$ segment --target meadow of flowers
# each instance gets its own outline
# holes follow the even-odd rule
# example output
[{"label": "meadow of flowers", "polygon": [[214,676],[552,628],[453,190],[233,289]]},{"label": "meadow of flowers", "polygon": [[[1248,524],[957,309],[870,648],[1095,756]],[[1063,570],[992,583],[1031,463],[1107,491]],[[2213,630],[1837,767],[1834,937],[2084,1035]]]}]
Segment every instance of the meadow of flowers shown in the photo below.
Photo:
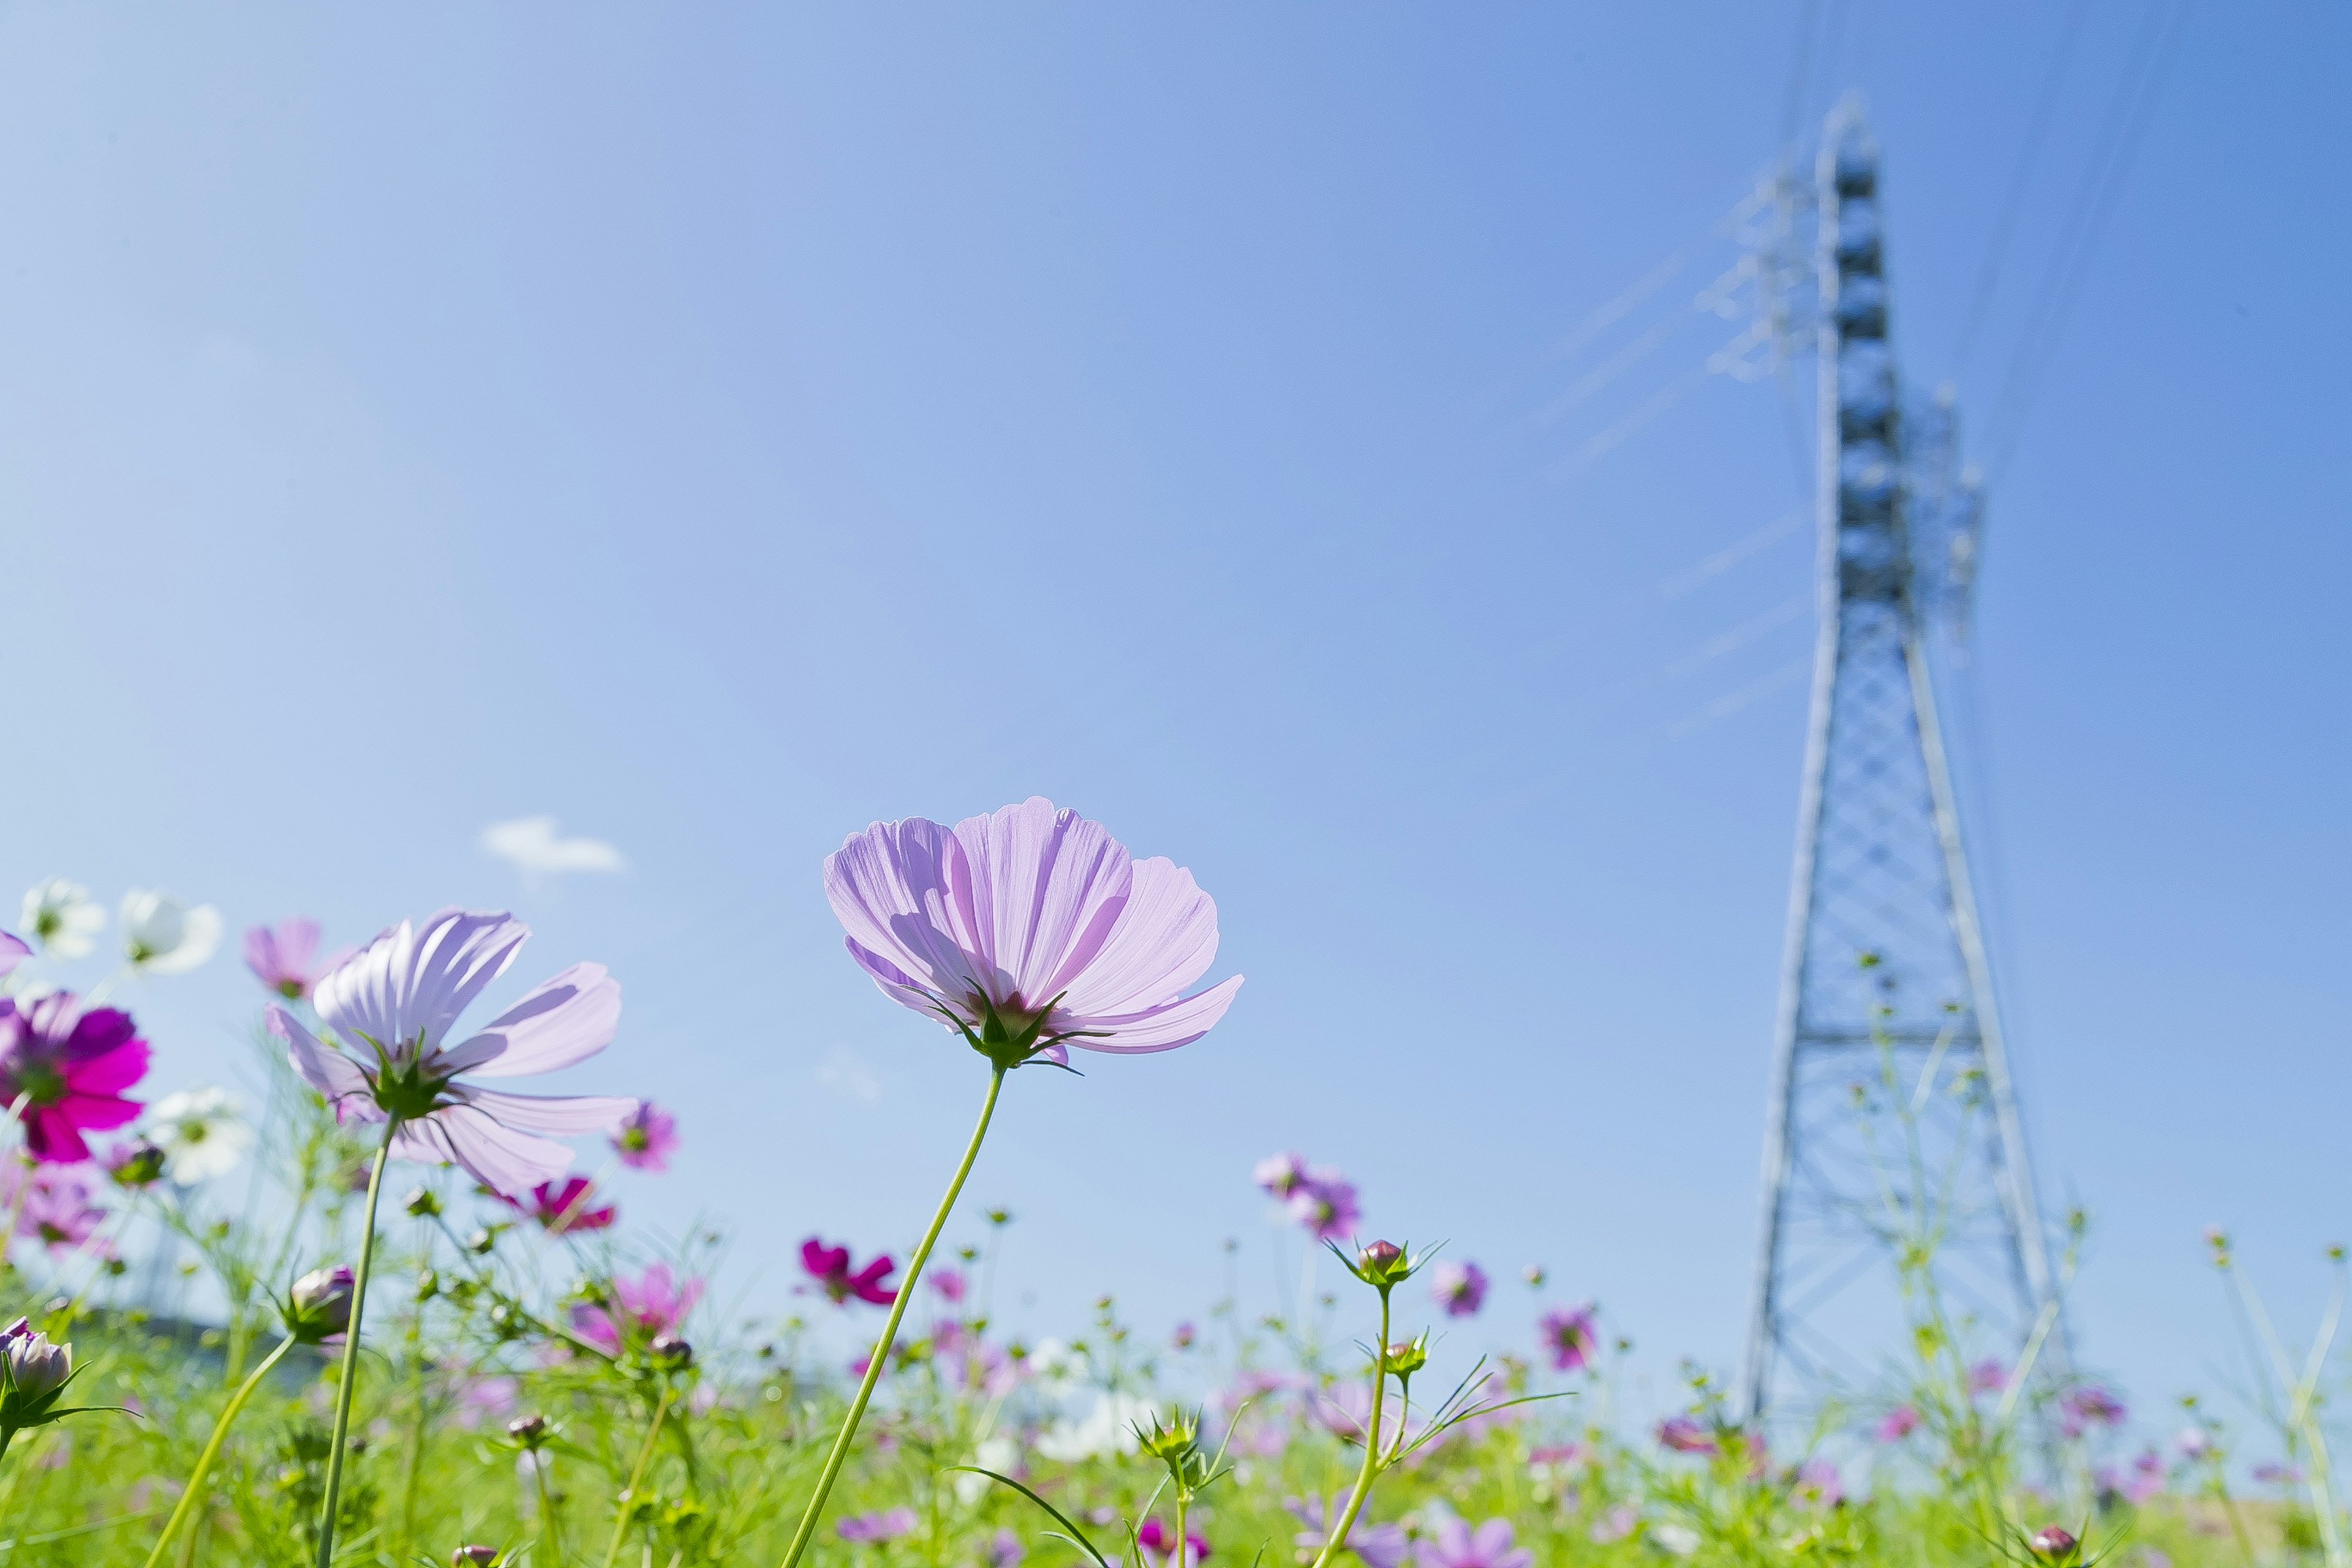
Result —
[{"label": "meadow of flowers", "polygon": [[[1500,1282],[1474,1258],[1362,1233],[1359,1193],[1341,1173],[1285,1152],[1248,1173],[1337,1289],[1302,1289],[1287,1313],[1255,1316],[1204,1291],[1197,1323],[1147,1344],[1105,1296],[1061,1338],[1022,1344],[992,1321],[998,1245],[1013,1216],[957,1207],[1009,1078],[1068,1066],[1072,1050],[1148,1055],[1199,1040],[1236,1000],[1238,975],[1196,990],[1216,960],[1215,904],[1171,860],[1135,858],[1098,824],[1035,799],[949,826],[915,818],[853,834],[822,870],[852,962],[940,1037],[939,1070],[969,1074],[982,1104],[953,1181],[906,1254],[812,1235],[793,1260],[806,1307],[781,1321],[714,1321],[715,1237],[659,1252],[632,1240],[608,1187],[617,1168],[658,1178],[684,1135],[668,1111],[642,1099],[530,1095],[505,1085],[582,1061],[622,1039],[620,986],[593,962],[563,967],[495,1016],[468,1018],[530,934],[508,913],[446,909],[332,953],[300,918],[247,932],[243,957],[260,988],[257,1097],[202,1087],[145,1099],[159,1063],[123,996],[212,959],[225,933],[216,912],[152,891],[126,895],[113,921],[80,886],[41,883],[0,945],[0,1079],[12,1140],[0,1172],[12,1322],[0,1335],[0,1552],[13,1564],[793,1564],[813,1558],[851,1568],[1096,1567],[1517,1568],[1585,1563],[2195,1563],[2348,1562],[2325,1438],[2325,1382],[2336,1311],[2311,1347],[2281,1345],[2221,1236],[2210,1239],[2252,1346],[2247,1469],[2227,1451],[2242,1436],[2196,1403],[2150,1420],[2098,1383],[2053,1384],[2025,1349],[1990,1347],[1937,1290],[1930,1200],[1890,1247],[1915,1356],[1903,1372],[1798,1426],[1743,1428],[1707,1373],[1690,1369],[1683,1409],[1635,1426],[1614,1413],[1626,1342],[1593,1303],[1559,1296],[1537,1268]],[[1526,1323],[1517,1354],[1455,1354],[1433,1331],[1486,1313]],[[817,1350],[816,1314],[851,1319],[875,1347],[846,1367]],[[158,1311],[161,1258],[184,1263],[193,1321]]]}]

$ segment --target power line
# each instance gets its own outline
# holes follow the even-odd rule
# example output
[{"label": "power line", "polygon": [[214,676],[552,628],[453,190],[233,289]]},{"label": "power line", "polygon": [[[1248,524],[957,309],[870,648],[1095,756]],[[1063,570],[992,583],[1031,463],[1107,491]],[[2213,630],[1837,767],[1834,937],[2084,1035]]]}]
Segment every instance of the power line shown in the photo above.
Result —
[{"label": "power line", "polygon": [[2087,0],[2074,0],[2062,22],[2060,34],[1996,221],[1962,325],[1953,361],[1953,374],[1957,375],[1968,359],[1995,289],[2024,193],[2053,117],[2087,8]]},{"label": "power line", "polygon": [[2084,183],[2036,299],[1989,426],[1992,456],[1988,464],[1989,476],[1998,479],[2022,436],[2027,414],[2052,362],[2107,219],[2118,201],[2159,93],[2163,76],[2185,27],[2189,0],[2150,10],[2109,108]]}]

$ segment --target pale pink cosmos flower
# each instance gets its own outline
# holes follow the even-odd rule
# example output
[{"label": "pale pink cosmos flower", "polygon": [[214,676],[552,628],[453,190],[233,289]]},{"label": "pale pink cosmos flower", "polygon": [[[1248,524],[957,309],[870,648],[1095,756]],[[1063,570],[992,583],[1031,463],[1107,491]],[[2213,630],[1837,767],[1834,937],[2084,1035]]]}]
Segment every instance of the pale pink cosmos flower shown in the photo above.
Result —
[{"label": "pale pink cosmos flower", "polygon": [[1307,1165],[1303,1154],[1294,1152],[1286,1152],[1267,1157],[1254,1167],[1252,1177],[1254,1183],[1274,1198],[1286,1201],[1307,1180]]},{"label": "pale pink cosmos flower", "polygon": [[510,1198],[562,1176],[572,1163],[571,1149],[540,1134],[601,1131],[636,1109],[638,1100],[611,1096],[538,1097],[484,1088],[471,1080],[551,1072],[601,1052],[617,1029],[620,988],[599,963],[577,963],[538,986],[477,1033],[450,1047],[444,1044],[463,1010],[508,968],[530,931],[508,914],[449,909],[386,931],[316,984],[312,998],[320,1019],[345,1048],[334,1050],[284,1008],[272,1004],[267,1017],[299,1074],[331,1103],[340,1121],[400,1119],[391,1152],[400,1158],[459,1165],[493,1192]]},{"label": "pale pink cosmos flower", "polygon": [[836,1523],[836,1533],[845,1542],[856,1543],[887,1542],[910,1533],[918,1527],[918,1517],[912,1509],[902,1505],[889,1510],[845,1518]]},{"label": "pale pink cosmos flower", "polygon": [[4,931],[0,931],[0,977],[12,973],[23,960],[30,955],[30,946],[21,939]]},{"label": "pale pink cosmos flower", "polygon": [[1820,1510],[1834,1510],[1843,1499],[1842,1477],[1836,1465],[1825,1459],[1813,1458],[1798,1465],[1793,1478],[1791,1499],[1801,1506]]},{"label": "pale pink cosmos flower", "polygon": [[1997,1358],[1984,1358],[1969,1367],[1969,1381],[1970,1391],[1977,1394],[2000,1392],[2006,1386],[2010,1373]]},{"label": "pale pink cosmos flower", "polygon": [[1538,1322],[1540,1342],[1549,1355],[1555,1371],[1581,1371],[1591,1369],[1597,1356],[1596,1305],[1590,1301],[1572,1308],[1555,1308],[1543,1314]]},{"label": "pale pink cosmos flower", "polygon": [[1893,1407],[1876,1425],[1874,1435],[1877,1441],[1884,1443],[1898,1443],[1919,1426],[1921,1420],[1916,1409],[1907,1404]]},{"label": "pale pink cosmos flower", "polygon": [[1486,1272],[1474,1261],[1441,1263],[1433,1272],[1432,1299],[1451,1316],[1475,1315],[1480,1309],[1487,1292],[1489,1281]]},{"label": "pale pink cosmos flower", "polygon": [[1491,1519],[1473,1530],[1465,1520],[1448,1514],[1438,1522],[1433,1542],[1423,1555],[1430,1568],[1530,1568],[1535,1557],[1531,1549],[1515,1546],[1515,1532],[1507,1519]]},{"label": "pale pink cosmos flower", "polygon": [[941,1268],[932,1273],[927,1281],[929,1288],[946,1301],[952,1304],[961,1302],[967,1292],[967,1281],[961,1272],[953,1268]]},{"label": "pale pink cosmos flower", "polygon": [[1068,1046],[1112,1053],[1158,1052],[1198,1040],[1222,1017],[1242,982],[1238,975],[1188,997],[1181,993],[1212,964],[1218,941],[1214,903],[1186,871],[1164,858],[1136,860],[1101,825],[1035,797],[949,827],[919,817],[877,824],[851,837],[824,863],[824,883],[854,960],[893,998],[945,1024],[1002,1068],[1040,1058],[1066,1066]]},{"label": "pale pink cosmos flower", "polygon": [[678,1144],[675,1118],[648,1100],[642,1103],[611,1128],[607,1136],[618,1160],[626,1167],[658,1173],[666,1170],[668,1157]]},{"label": "pale pink cosmos flower", "polygon": [[1290,1194],[1287,1202],[1292,1217],[1318,1240],[1336,1240],[1352,1236],[1361,1216],[1357,1188],[1334,1168],[1317,1167]]},{"label": "pale pink cosmos flower", "polygon": [[[21,1209],[17,1233],[41,1245],[54,1257],[90,1242],[107,1213],[94,1202],[92,1185],[83,1173],[87,1167],[38,1166],[27,1172],[12,1161],[8,1166],[10,1180],[0,1184],[0,1202]],[[111,1248],[100,1243],[100,1254],[110,1254]]]},{"label": "pale pink cosmos flower", "polygon": [[667,1264],[656,1262],[635,1277],[617,1276],[610,1281],[607,1305],[583,1304],[572,1309],[572,1323],[575,1333],[612,1352],[618,1353],[625,1338],[635,1342],[648,1342],[664,1334],[677,1334],[699,1300],[705,1285],[698,1278],[677,1282]]},{"label": "pale pink cosmos flower", "polygon": [[318,980],[348,959],[354,950],[346,946],[320,959],[317,953],[321,930],[316,921],[301,916],[281,921],[276,927],[257,926],[248,929],[245,938],[246,964],[265,987],[289,1001],[307,998]]},{"label": "pale pink cosmos flower", "polygon": [[1655,1433],[1660,1445],[1677,1453],[1712,1455],[1719,1452],[1719,1445],[1714,1433],[1706,1424],[1690,1415],[1675,1415],[1661,1421]]}]

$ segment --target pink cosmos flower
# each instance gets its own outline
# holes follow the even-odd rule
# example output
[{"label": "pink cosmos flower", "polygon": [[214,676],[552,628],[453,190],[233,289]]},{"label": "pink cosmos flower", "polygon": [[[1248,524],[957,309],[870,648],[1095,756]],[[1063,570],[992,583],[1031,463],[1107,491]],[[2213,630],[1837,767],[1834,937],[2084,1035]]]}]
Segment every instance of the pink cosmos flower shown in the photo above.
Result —
[{"label": "pink cosmos flower", "polygon": [[1619,1503],[1607,1510],[1591,1527],[1590,1537],[1596,1544],[1607,1544],[1625,1538],[1633,1533],[1639,1522],[1639,1512],[1630,1504]]},{"label": "pink cosmos flower", "polygon": [[1530,1548],[1515,1548],[1513,1528],[1507,1520],[1496,1518],[1477,1526],[1475,1531],[1460,1517],[1449,1515],[1439,1521],[1433,1543],[1424,1554],[1429,1568],[1530,1568],[1535,1557]]},{"label": "pink cosmos flower", "polygon": [[461,1387],[454,1419],[460,1427],[470,1430],[481,1426],[485,1421],[496,1421],[507,1416],[517,1407],[520,1385],[514,1377],[493,1375],[467,1379]]},{"label": "pink cosmos flower", "polygon": [[1318,1240],[1334,1240],[1352,1236],[1361,1216],[1356,1187],[1333,1168],[1318,1166],[1291,1193],[1287,1201],[1292,1216]]},{"label": "pink cosmos flower", "polygon": [[1797,1468],[1791,1489],[1791,1500],[1807,1508],[1824,1510],[1835,1508],[1843,1499],[1842,1478],[1836,1466],[1826,1459],[1814,1458],[1805,1461]]},{"label": "pink cosmos flower", "polygon": [[1189,997],[1181,994],[1213,963],[1218,941],[1214,905],[1186,871],[1165,858],[1137,860],[1097,823],[1034,798],[947,827],[922,818],[877,824],[851,837],[824,865],[826,896],[845,928],[850,954],[891,997],[945,1024],[1002,1068],[1040,1058],[1066,1066],[1068,1046],[1115,1053],[1159,1052],[1199,1039],[1222,1017],[1242,981],[1238,975]]},{"label": "pink cosmos flower", "polygon": [[1271,1196],[1279,1200],[1287,1200],[1307,1179],[1307,1168],[1304,1156],[1295,1152],[1286,1152],[1270,1156],[1257,1163],[1253,1169],[1253,1182]]},{"label": "pink cosmos flower", "polygon": [[2090,1427],[2097,1426],[2114,1426],[2121,1425],[2126,1415],[2126,1406],[2112,1392],[2098,1384],[2079,1384],[2063,1391],[2059,1398],[2062,1431],[2067,1437],[2081,1437]]},{"label": "pink cosmos flower", "polygon": [[[11,1161],[6,1173],[9,1179],[0,1183],[0,1200],[12,1208],[22,1203],[17,1233],[42,1245],[54,1257],[89,1242],[107,1213],[94,1202],[91,1185],[79,1169],[51,1166],[26,1170]],[[101,1246],[100,1252],[110,1255],[111,1248]]]},{"label": "pink cosmos flower", "polygon": [[843,1541],[854,1543],[887,1542],[911,1533],[919,1522],[913,1509],[902,1505],[890,1510],[844,1518],[836,1523],[836,1531]]},{"label": "pink cosmos flower", "polygon": [[804,1269],[836,1305],[854,1298],[869,1303],[887,1306],[894,1302],[898,1292],[886,1282],[897,1265],[887,1254],[880,1255],[854,1273],[850,1269],[851,1255],[847,1247],[829,1247],[814,1236],[804,1240],[801,1251]]},{"label": "pink cosmos flower", "polygon": [[147,1071],[151,1051],[128,1014],[110,1008],[81,1009],[72,993],[56,992],[37,998],[0,997],[0,1106],[24,1101],[21,1114],[28,1150],[37,1162],[74,1164],[90,1158],[82,1132],[120,1127],[138,1116],[141,1103],[121,1098]]},{"label": "pink cosmos flower", "polygon": [[607,1306],[585,1304],[573,1307],[571,1316],[574,1331],[616,1355],[623,1347],[625,1335],[636,1342],[649,1342],[658,1336],[677,1332],[699,1299],[705,1286],[698,1278],[677,1283],[667,1264],[655,1262],[635,1277],[616,1276],[610,1283]]},{"label": "pink cosmos flower", "polygon": [[[1174,1531],[1154,1515],[1147,1519],[1135,1534],[1144,1568],[1178,1568],[1177,1554],[1174,1550]],[[1181,1557],[1181,1568],[1194,1568],[1213,1553],[1206,1539],[1199,1531],[1187,1529],[1184,1538],[1184,1549]]]},{"label": "pink cosmos flower", "polygon": [[471,1080],[541,1073],[572,1065],[602,1050],[618,1027],[620,988],[599,963],[577,963],[538,986],[478,1033],[449,1047],[443,1045],[463,1010],[509,967],[530,931],[508,914],[448,910],[388,930],[316,984],[312,998],[320,1017],[346,1047],[333,1050],[283,1008],[272,1004],[267,1016],[299,1074],[331,1103],[340,1121],[399,1119],[391,1151],[398,1158],[458,1165],[491,1190],[509,1198],[563,1175],[572,1160],[569,1148],[540,1134],[600,1131],[635,1110],[638,1100],[609,1096],[538,1097],[483,1088]]},{"label": "pink cosmos flower", "polygon": [[1530,1466],[1555,1468],[1571,1468],[1581,1465],[1590,1457],[1585,1444],[1572,1440],[1560,1443],[1538,1446],[1529,1450],[1528,1457]]},{"label": "pink cosmos flower", "polygon": [[1019,1372],[1003,1350],[953,1319],[942,1319],[933,1327],[932,1352],[935,1363],[950,1385],[994,1399],[1010,1393],[1019,1381]]},{"label": "pink cosmos flower", "polygon": [[1016,1568],[1025,1555],[1025,1550],[1017,1535],[1009,1529],[1000,1528],[992,1538],[984,1552],[985,1568]]},{"label": "pink cosmos flower", "polygon": [[307,998],[318,980],[351,956],[355,950],[345,946],[321,959],[316,954],[321,931],[317,922],[302,916],[281,921],[276,927],[257,926],[248,929],[245,938],[246,964],[266,988],[290,1001]]},{"label": "pink cosmos flower", "polygon": [[31,952],[29,945],[11,933],[0,931],[0,976],[5,976],[13,971]]},{"label": "pink cosmos flower", "polygon": [[951,1268],[942,1268],[932,1273],[928,1281],[929,1288],[948,1303],[959,1303],[963,1300],[967,1290],[967,1282],[961,1271]]},{"label": "pink cosmos flower", "polygon": [[1676,1415],[1663,1420],[1657,1427],[1656,1437],[1661,1446],[1677,1453],[1712,1455],[1718,1451],[1718,1444],[1713,1432],[1706,1424],[1690,1415]]},{"label": "pink cosmos flower", "polygon": [[1473,1261],[1440,1263],[1433,1272],[1432,1297],[1451,1317],[1475,1315],[1483,1304],[1489,1284],[1486,1272]]},{"label": "pink cosmos flower", "polygon": [[500,1200],[515,1211],[533,1218],[550,1234],[559,1235],[607,1228],[614,1224],[617,1214],[614,1205],[588,1207],[592,1183],[586,1178],[573,1175],[561,1184],[541,1183],[532,1189],[527,1202],[500,1194]]},{"label": "pink cosmos flower", "polygon": [[2175,1436],[2174,1443],[2177,1449],[2184,1458],[2193,1462],[2205,1458],[2214,1447],[2211,1435],[2203,1426],[2192,1426],[2182,1428]]},{"label": "pink cosmos flower", "polygon": [[646,1100],[614,1125],[607,1135],[617,1157],[627,1167],[658,1173],[666,1170],[667,1158],[678,1144],[674,1116]]},{"label": "pink cosmos flower", "polygon": [[1969,1380],[1970,1391],[1977,1394],[2000,1392],[2007,1386],[2009,1372],[1998,1359],[1985,1358],[1970,1366]]},{"label": "pink cosmos flower", "polygon": [[1580,1371],[1591,1368],[1597,1357],[1596,1305],[1589,1301],[1572,1308],[1555,1308],[1543,1314],[1538,1324],[1541,1344],[1550,1356],[1555,1371]]},{"label": "pink cosmos flower", "polygon": [[2287,1486],[2300,1485],[2305,1478],[2301,1468],[2276,1461],[2263,1461],[2253,1466],[2250,1473],[2252,1479],[2260,1482]]},{"label": "pink cosmos flower", "polygon": [[1898,1443],[1919,1426],[1921,1419],[1916,1410],[1909,1405],[1902,1405],[1891,1409],[1875,1426],[1874,1435],[1877,1441],[1884,1443]]}]

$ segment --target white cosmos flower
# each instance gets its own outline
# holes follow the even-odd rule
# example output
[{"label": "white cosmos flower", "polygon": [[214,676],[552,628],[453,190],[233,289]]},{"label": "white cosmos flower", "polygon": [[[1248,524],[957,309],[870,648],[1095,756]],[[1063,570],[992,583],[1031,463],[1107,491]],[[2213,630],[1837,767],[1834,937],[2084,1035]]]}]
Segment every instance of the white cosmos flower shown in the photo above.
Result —
[{"label": "white cosmos flower", "polygon": [[189,906],[174,896],[152,890],[132,890],[125,894],[120,911],[125,958],[135,968],[157,973],[179,973],[190,971],[205,963],[217,948],[223,930],[219,912],[210,905]]},{"label": "white cosmos flower", "polygon": [[62,878],[51,878],[28,889],[23,900],[19,929],[40,944],[45,952],[67,958],[82,957],[92,950],[96,934],[104,927],[106,917],[102,909],[91,897],[88,889]]},{"label": "white cosmos flower", "polygon": [[1066,1463],[1117,1454],[1134,1454],[1139,1446],[1134,1427],[1157,1418],[1156,1407],[1149,1402],[1126,1394],[1105,1393],[1087,1415],[1078,1422],[1060,1421],[1041,1435],[1034,1445],[1039,1454],[1050,1459]]},{"label": "white cosmos flower", "polygon": [[145,1134],[164,1152],[166,1173],[177,1184],[191,1185],[226,1174],[236,1167],[255,1142],[254,1131],[241,1119],[241,1103],[226,1090],[216,1087],[205,1087],[167,1095],[152,1106]]}]

